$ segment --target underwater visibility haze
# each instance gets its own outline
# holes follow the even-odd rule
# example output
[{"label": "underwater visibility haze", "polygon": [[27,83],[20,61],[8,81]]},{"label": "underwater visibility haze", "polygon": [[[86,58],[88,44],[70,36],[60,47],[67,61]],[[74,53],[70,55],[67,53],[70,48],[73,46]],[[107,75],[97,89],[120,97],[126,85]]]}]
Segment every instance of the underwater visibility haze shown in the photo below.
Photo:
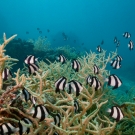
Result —
[{"label": "underwater visibility haze", "polygon": [[0,135],[10,134],[19,135],[25,134],[40,135],[135,135],[135,51],[134,47],[135,39],[135,0],[57,0],[0,0],[0,9]]}]

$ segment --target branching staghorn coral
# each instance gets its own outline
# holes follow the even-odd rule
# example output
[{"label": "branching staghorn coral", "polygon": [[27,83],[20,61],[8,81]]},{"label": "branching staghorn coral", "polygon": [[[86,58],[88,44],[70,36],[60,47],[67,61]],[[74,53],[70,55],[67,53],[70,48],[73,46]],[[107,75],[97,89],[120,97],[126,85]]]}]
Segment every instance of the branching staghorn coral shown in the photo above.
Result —
[{"label": "branching staghorn coral", "polygon": [[4,49],[9,42],[14,39],[17,35],[14,35],[8,39],[6,39],[6,35],[4,32],[3,37],[4,42],[1,46],[0,44],[0,88],[1,90],[3,85],[2,74],[3,70],[5,66],[5,61],[9,60],[12,61],[19,61],[16,59],[10,58],[9,56],[5,56],[4,54],[6,50],[4,50]]},{"label": "branching staghorn coral", "polygon": [[[110,73],[105,69],[108,62],[115,57],[118,53],[110,53],[106,59],[106,52],[104,51],[98,54],[92,52],[88,53],[84,57],[78,58],[82,66],[79,72],[75,72],[71,67],[71,60],[67,61],[65,65],[55,61],[53,64],[48,59],[49,65],[42,61],[38,63],[40,70],[34,75],[30,75],[26,72],[18,70],[14,78],[12,78],[13,83],[12,86],[5,90],[1,90],[0,103],[0,124],[7,122],[14,123],[18,128],[18,123],[21,118],[25,117],[30,119],[33,124],[21,123],[27,127],[30,127],[30,135],[38,135],[36,134],[45,135],[52,135],[55,131],[61,135],[110,135],[114,130],[116,126],[116,121],[112,122],[109,117],[105,116],[105,114],[100,113],[101,108],[108,103],[108,99],[103,99],[104,93],[104,87],[97,91],[92,87],[86,85],[86,78],[89,74],[94,75],[93,70],[93,65],[96,64],[100,68],[100,72],[97,76],[103,87],[104,81],[104,76],[108,76]],[[68,82],[69,81],[74,79],[82,83],[83,89],[77,98],[75,94],[69,94],[66,90],[59,93],[55,93],[55,81],[62,76],[66,76]],[[36,98],[36,103],[37,105],[41,104],[48,108],[50,115],[44,120],[40,122],[38,118],[33,118],[32,114],[30,113],[32,108],[34,108],[32,103],[29,101],[22,100],[19,96],[24,88],[33,96]],[[60,126],[54,124],[54,117],[57,113],[61,114]],[[74,101],[77,100],[79,104],[79,109],[77,113],[75,112]],[[110,89],[106,85],[106,89]],[[13,134],[18,134],[17,132]]]}]

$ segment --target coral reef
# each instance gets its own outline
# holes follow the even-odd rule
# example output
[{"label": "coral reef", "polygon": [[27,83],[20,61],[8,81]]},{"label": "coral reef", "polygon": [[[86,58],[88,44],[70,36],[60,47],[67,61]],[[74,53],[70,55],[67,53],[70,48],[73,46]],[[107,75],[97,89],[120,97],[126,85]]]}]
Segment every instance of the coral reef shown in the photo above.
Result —
[{"label": "coral reef", "polygon": [[15,66],[14,65],[13,71],[15,71],[19,68],[23,68],[23,64],[24,60],[27,55],[34,55],[38,58],[44,60],[42,61],[49,62],[45,59],[49,59],[52,63],[53,62],[56,60],[56,56],[60,56],[58,55],[63,54],[67,59],[76,58],[77,58],[79,54],[77,52],[74,48],[70,48],[69,46],[64,46],[57,48],[53,48],[52,50],[50,43],[46,38],[40,37],[38,39],[34,41],[35,40],[30,39],[26,41],[19,38],[17,39],[15,39],[10,42],[9,43],[8,47],[6,47],[6,52],[4,53],[14,58],[19,58],[19,60]]},{"label": "coral reef", "polygon": [[[114,58],[117,54],[117,52],[110,52],[106,58],[106,52],[104,51],[98,54],[91,52],[82,57],[78,57],[78,61],[82,64],[81,68],[78,73],[74,71],[71,66],[71,60],[67,60],[66,64],[62,64],[56,61],[52,62],[47,58],[47,63],[43,60],[38,62],[39,70],[34,73],[37,75],[29,75],[25,66],[23,70],[18,69],[16,73],[13,74],[15,75],[12,79],[12,83],[10,83],[6,89],[2,85],[7,83],[2,81],[2,74],[3,70],[8,63],[8,61],[17,61],[17,59],[14,59],[4,54],[5,52],[4,48],[12,39],[16,37],[16,34],[7,40],[4,33],[4,43],[0,47],[0,125],[8,122],[13,123],[17,129],[20,122],[26,128],[30,128],[30,132],[27,134],[34,135],[52,135],[57,132],[60,135],[110,135],[114,133],[124,135],[124,134],[120,132],[127,131],[123,125],[127,125],[134,123],[133,121],[127,122],[127,119],[131,119],[135,115],[133,111],[135,107],[132,103],[128,102],[120,106],[123,110],[124,113],[127,118],[123,119],[120,124],[110,118],[106,113],[104,109],[110,105],[109,101],[112,95],[107,95],[110,90],[108,86],[104,82],[104,77],[110,75],[109,71],[106,70],[107,63]],[[67,78],[67,81],[74,80],[81,82],[83,89],[77,98],[74,93],[70,94],[65,90],[58,93],[55,92],[55,81],[59,79],[62,75]],[[46,118],[40,122],[40,118],[36,118],[30,113],[35,107],[31,102],[21,98],[21,94],[25,88],[36,100],[35,106],[42,105],[46,107],[49,111],[49,115],[44,117]],[[102,86],[100,90],[95,91],[94,87],[90,87],[90,86],[86,84],[86,79],[89,74],[94,76],[93,67],[94,64],[101,68],[97,77],[101,83]],[[61,125],[55,124],[54,116],[59,113],[61,117],[60,124]],[[31,124],[22,122],[21,119],[24,118],[29,118],[32,122]],[[79,104],[79,108],[76,113],[74,103],[76,100]],[[123,131],[117,131],[121,128],[123,128]],[[19,134],[17,130],[13,134]],[[132,125],[132,131],[135,129]],[[132,134],[130,130],[128,133]],[[12,63],[8,65],[12,65]]]}]

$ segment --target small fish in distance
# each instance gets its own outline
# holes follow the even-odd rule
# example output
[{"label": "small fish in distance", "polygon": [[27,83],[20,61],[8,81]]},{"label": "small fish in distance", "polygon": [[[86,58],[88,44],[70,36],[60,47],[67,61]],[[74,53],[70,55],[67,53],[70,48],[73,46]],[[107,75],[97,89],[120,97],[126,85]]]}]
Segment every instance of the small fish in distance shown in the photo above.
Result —
[{"label": "small fish in distance", "polygon": [[11,76],[12,78],[12,73],[11,72],[8,68],[4,68],[3,72],[2,73],[2,79],[4,80],[8,80]]},{"label": "small fish in distance", "polygon": [[43,31],[39,30],[39,34],[42,34],[42,32]]},{"label": "small fish in distance", "polygon": [[37,28],[38,32],[40,29],[41,28]]},{"label": "small fish in distance", "polygon": [[102,51],[102,49],[99,44],[96,49],[100,54]]},{"label": "small fish in distance", "polygon": [[134,44],[132,40],[130,40],[128,46],[129,50],[133,50]]},{"label": "small fish in distance", "polygon": [[109,112],[111,117],[115,119],[117,122],[121,120],[122,118],[123,120],[124,115],[119,107],[115,106],[111,107],[113,108],[107,110],[107,112]]},{"label": "small fish in distance", "polygon": [[117,41],[117,37],[114,37],[114,43],[117,43],[118,39]]},{"label": "small fish in distance", "polygon": [[121,61],[117,60],[114,60],[110,62],[112,67],[115,69],[117,69],[121,68]]},{"label": "small fish in distance", "polygon": [[60,94],[60,90],[63,90],[63,92],[66,84],[66,80],[67,80],[64,76],[60,78],[55,82],[55,87],[56,91],[55,89],[56,94],[58,91]]},{"label": "small fish in distance", "polygon": [[14,124],[8,123],[2,123],[4,124],[0,125],[0,135],[8,135],[6,134],[11,135],[13,133],[17,132],[18,130],[15,126]]},{"label": "small fish in distance", "polygon": [[75,80],[71,80],[71,81],[67,83],[65,87],[67,91],[67,93],[71,94],[74,93],[76,94],[76,97],[80,95],[80,93],[83,89],[83,87],[81,83]]},{"label": "small fish in distance", "polygon": [[66,62],[66,58],[62,55],[59,55],[59,57],[57,57],[57,60],[63,64]]},{"label": "small fish in distance", "polygon": [[31,124],[32,126],[32,121],[29,119],[25,117],[21,119],[21,121],[20,119],[18,124],[19,126],[19,134],[22,135],[24,135],[22,134],[26,132],[28,134],[30,131],[30,127],[28,127],[22,124],[21,122],[28,124]]},{"label": "small fish in distance", "polygon": [[122,85],[122,82],[120,78],[114,74],[111,75],[107,78],[105,79],[106,83],[107,81],[109,86],[113,86],[113,89],[116,89]]},{"label": "small fish in distance", "polygon": [[80,70],[81,66],[80,62],[78,60],[74,59],[71,63],[72,69],[76,72],[78,72]]},{"label": "small fish in distance", "polygon": [[34,58],[36,57],[33,55],[28,55],[25,59],[25,61],[24,59],[25,64],[34,64],[37,60],[38,62],[38,58]]},{"label": "small fish in distance", "polygon": [[102,40],[101,43],[102,46],[104,44],[104,40]]},{"label": "small fish in distance", "polygon": [[101,83],[98,79],[97,77],[89,75],[86,79],[86,84],[89,84],[91,86],[89,87],[94,87],[96,91],[97,90],[101,89]]},{"label": "small fish in distance", "polygon": [[132,35],[128,32],[124,32],[123,35],[123,37],[128,38],[132,37],[130,36]]},{"label": "small fish in distance", "polygon": [[120,45],[120,41],[118,39],[116,47],[119,47]]},{"label": "small fish in distance", "polygon": [[31,114],[33,114],[33,118],[37,118],[41,121],[42,121],[46,118],[47,118],[49,114],[49,110],[43,105],[37,105],[34,107],[35,108],[31,110],[30,113]]},{"label": "small fish in distance", "polygon": [[99,74],[99,69],[95,63],[93,67],[94,74]]},{"label": "small fish in distance", "polygon": [[35,71],[38,71],[39,69],[38,65],[34,64],[32,64],[28,65],[28,67],[30,76],[31,74],[36,75]]},{"label": "small fish in distance", "polygon": [[28,30],[27,32],[26,30],[26,34],[29,34]]},{"label": "small fish in distance", "polygon": [[48,28],[47,30],[48,34],[50,31]]}]

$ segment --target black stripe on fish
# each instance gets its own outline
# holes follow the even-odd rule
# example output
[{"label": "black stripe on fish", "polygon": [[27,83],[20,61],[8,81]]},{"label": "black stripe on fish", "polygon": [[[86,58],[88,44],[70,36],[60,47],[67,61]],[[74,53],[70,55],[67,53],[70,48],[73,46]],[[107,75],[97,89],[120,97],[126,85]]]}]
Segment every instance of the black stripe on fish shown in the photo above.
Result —
[{"label": "black stripe on fish", "polygon": [[22,93],[24,96],[26,103],[29,99],[30,101],[31,94],[24,88],[22,91]]},{"label": "black stripe on fish", "polygon": [[[96,90],[100,89],[101,85],[101,84],[97,78],[98,77],[92,77],[91,87],[92,86],[94,86],[95,90]],[[96,85],[95,86],[95,84],[96,84]]]},{"label": "black stripe on fish", "polygon": [[122,84],[122,82],[120,78],[117,78],[119,77],[113,74],[109,76],[107,82],[108,80],[108,85],[110,86],[114,86],[113,89],[115,89],[121,86]]},{"label": "black stripe on fish", "polygon": [[117,55],[115,58],[115,60],[120,61],[124,60],[123,59],[120,55]]},{"label": "black stripe on fish", "polygon": [[109,108],[107,112],[109,112],[111,117],[115,119],[117,122],[121,120],[124,116],[124,115],[120,108],[116,106],[113,106],[113,108],[112,106],[110,110]]},{"label": "black stripe on fish", "polygon": [[63,65],[66,61],[66,59],[63,55],[59,55],[58,59],[60,63],[61,62]]},{"label": "black stripe on fish", "polygon": [[54,118],[54,124],[59,126],[57,127],[60,127],[61,116],[59,112],[57,115],[56,113],[56,116]]},{"label": "black stripe on fish", "polygon": [[57,93],[58,91],[60,94],[60,90],[63,90],[63,92],[66,84],[66,80],[67,80],[64,76],[60,78],[55,82],[55,88],[56,88],[55,92]]},{"label": "black stripe on fish", "polygon": [[37,98],[33,97],[25,88],[22,90],[22,94],[21,97],[25,99],[26,103],[29,99],[34,106],[35,106],[36,101],[34,100]]},{"label": "black stripe on fish", "polygon": [[26,57],[24,61],[26,64],[34,64],[37,60],[38,59],[34,57],[36,56],[30,55]]},{"label": "black stripe on fish", "polygon": [[95,63],[93,67],[94,73],[95,74],[99,74],[99,69]]},{"label": "black stripe on fish", "polygon": [[38,71],[39,69],[38,65],[34,64],[30,64],[28,67],[30,76],[31,74],[35,75],[35,71]]},{"label": "black stripe on fish", "polygon": [[102,49],[99,44],[96,49],[100,54],[102,51]]},{"label": "black stripe on fish", "polygon": [[39,121],[43,121],[47,116],[48,118],[49,112],[48,110],[45,106],[41,105],[37,105],[36,107],[35,105],[34,115],[33,113],[33,118],[37,118],[41,120]]},{"label": "black stripe on fish", "polygon": [[4,124],[0,125],[0,134],[2,135],[9,134],[9,135],[13,133],[14,133],[14,132],[16,128],[14,124],[8,123],[2,123]]},{"label": "black stripe on fish", "polygon": [[12,77],[12,73],[11,72],[8,68],[4,68],[3,72],[2,73],[2,79],[5,80],[6,80],[10,77]]},{"label": "black stripe on fish", "polygon": [[27,132],[27,135],[30,131],[30,128],[25,126],[26,125],[22,125],[21,122],[23,122],[27,124],[32,124],[32,121],[30,119],[26,118],[22,118],[19,122],[18,124],[19,126],[19,134],[21,135],[26,132]]},{"label": "black stripe on fish", "polygon": [[77,113],[79,109],[79,104],[77,100],[74,100],[75,113]]},{"label": "black stripe on fish", "polygon": [[[79,96],[81,91],[83,90],[82,84],[79,82],[75,80],[71,80],[71,81],[67,83],[70,84],[72,88],[76,94],[76,96]],[[75,88],[75,89],[74,90],[74,88]]]},{"label": "black stripe on fish", "polygon": [[89,84],[91,88],[92,86],[96,89],[94,90],[97,90],[101,88],[101,83],[98,79],[97,77],[93,76],[88,75],[90,76],[88,76],[86,82],[87,80],[87,84]]},{"label": "black stripe on fish", "polygon": [[117,60],[113,60],[112,62],[111,60],[111,65],[114,69],[118,69],[121,68],[121,61]]},{"label": "black stripe on fish", "polygon": [[132,37],[130,36],[132,35],[128,32],[124,32],[126,33],[123,33],[123,37],[128,38]]},{"label": "black stripe on fish", "polygon": [[88,75],[88,77],[86,79],[86,84],[87,86],[90,82],[91,84],[92,78],[92,76]]},{"label": "black stripe on fish", "polygon": [[80,69],[81,65],[79,61],[75,59],[74,59],[71,64],[72,68],[75,72],[78,72]]},{"label": "black stripe on fish", "polygon": [[132,40],[130,40],[128,45],[129,49],[129,50],[133,50],[133,48],[134,44]]}]

